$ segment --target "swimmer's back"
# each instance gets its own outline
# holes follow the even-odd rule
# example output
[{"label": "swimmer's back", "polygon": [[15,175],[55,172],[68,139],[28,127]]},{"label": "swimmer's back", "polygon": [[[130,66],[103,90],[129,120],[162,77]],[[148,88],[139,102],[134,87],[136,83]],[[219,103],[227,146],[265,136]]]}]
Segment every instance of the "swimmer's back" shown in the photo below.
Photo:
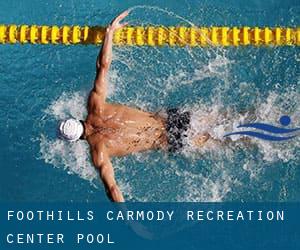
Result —
[{"label": "swimmer's back", "polygon": [[101,108],[98,108],[90,111],[86,121],[90,124],[97,130],[97,128],[101,129],[101,139],[100,137],[100,133],[96,133],[92,136],[98,138],[88,139],[89,143],[97,143],[103,140],[111,156],[120,156],[136,152],[138,152],[165,146],[166,142],[165,128],[165,124],[163,119],[151,113],[123,105],[117,104],[103,103]]}]

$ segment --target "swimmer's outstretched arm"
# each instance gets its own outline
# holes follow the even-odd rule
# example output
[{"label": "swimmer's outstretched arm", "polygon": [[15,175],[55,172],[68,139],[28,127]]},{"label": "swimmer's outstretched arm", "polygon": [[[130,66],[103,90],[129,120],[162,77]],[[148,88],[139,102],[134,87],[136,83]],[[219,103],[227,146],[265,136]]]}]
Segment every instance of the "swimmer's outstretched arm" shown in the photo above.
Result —
[{"label": "swimmer's outstretched arm", "polygon": [[107,194],[111,201],[118,202],[124,202],[124,199],[122,194],[116,182],[114,175],[114,170],[112,165],[108,154],[106,148],[104,144],[103,144],[96,146],[92,153],[92,159],[95,166],[99,171],[100,177],[105,187]]},{"label": "swimmer's outstretched arm", "polygon": [[111,64],[112,58],[112,48],[113,38],[114,32],[118,29],[122,28],[128,24],[129,23],[119,23],[130,13],[127,11],[125,11],[115,18],[107,28],[106,30],[104,42],[96,61],[96,76],[94,84],[94,91],[103,98],[103,101],[105,101],[107,93],[107,75]]}]

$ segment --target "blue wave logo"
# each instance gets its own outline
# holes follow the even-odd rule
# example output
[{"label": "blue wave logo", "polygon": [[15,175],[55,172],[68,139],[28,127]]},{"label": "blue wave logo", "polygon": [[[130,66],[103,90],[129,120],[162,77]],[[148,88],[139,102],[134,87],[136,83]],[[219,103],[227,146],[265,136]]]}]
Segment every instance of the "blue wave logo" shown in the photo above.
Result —
[{"label": "blue wave logo", "polygon": [[[236,128],[249,128],[257,130],[261,130],[262,132],[258,131],[244,131],[232,132],[224,135],[224,137],[228,137],[234,135],[244,135],[257,138],[260,139],[270,141],[284,141],[292,139],[296,137],[297,133],[296,132],[300,131],[300,128],[283,128],[289,126],[291,123],[291,118],[288,116],[282,116],[279,121],[280,123],[283,127],[277,127],[269,124],[263,123],[250,123],[241,125]],[[268,133],[261,133],[263,132],[267,132]]]}]

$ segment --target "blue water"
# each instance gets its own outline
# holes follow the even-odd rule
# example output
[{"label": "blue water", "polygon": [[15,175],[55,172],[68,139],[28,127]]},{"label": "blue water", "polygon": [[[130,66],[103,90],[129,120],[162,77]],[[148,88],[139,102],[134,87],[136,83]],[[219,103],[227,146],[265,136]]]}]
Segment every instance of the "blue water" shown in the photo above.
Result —
[{"label": "blue water", "polygon": [[[87,146],[83,141],[69,146],[55,138],[55,127],[58,120],[72,115],[82,119],[85,114],[85,99],[92,86],[95,72],[95,61],[99,48],[95,46],[80,46],[0,45],[0,122],[1,126],[0,135],[1,142],[0,159],[1,168],[0,187],[0,201],[102,201],[107,200],[102,186],[90,162]],[[266,122],[277,126],[281,115],[291,115],[294,127],[300,127],[300,73],[299,69],[300,53],[299,47],[263,48],[178,48],[116,47],[111,71],[109,100],[143,108],[152,111],[160,111],[174,105],[191,110],[196,117],[212,117],[209,124],[193,123],[194,131],[201,131],[208,127],[217,138],[224,132],[229,132],[241,122]],[[179,155],[170,155],[160,152],[148,152],[113,160],[117,180],[127,200],[140,201],[300,201],[300,136],[290,141],[281,143],[273,143],[252,139],[248,145],[239,142],[228,145],[209,145],[199,151],[189,148]],[[269,26],[299,26],[300,16],[300,6],[299,1],[226,1],[103,1],[71,1],[10,0],[0,2],[0,23],[33,24],[54,24],[105,25],[117,14],[127,8],[133,8],[128,20],[131,25],[190,25]]]}]

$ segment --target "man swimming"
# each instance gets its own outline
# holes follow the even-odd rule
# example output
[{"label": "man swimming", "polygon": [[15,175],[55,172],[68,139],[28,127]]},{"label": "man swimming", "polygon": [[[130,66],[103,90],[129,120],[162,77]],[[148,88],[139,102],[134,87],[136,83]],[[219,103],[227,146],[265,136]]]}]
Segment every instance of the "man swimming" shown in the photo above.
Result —
[{"label": "man swimming", "polygon": [[[179,151],[183,146],[183,140],[190,123],[190,112],[181,112],[177,109],[169,109],[167,112],[167,119],[156,114],[143,111],[123,105],[108,103],[106,102],[107,90],[107,78],[112,59],[112,45],[114,32],[118,29],[125,27],[128,23],[119,23],[128,15],[129,11],[125,11],[113,20],[107,28],[102,48],[97,58],[96,65],[96,74],[94,86],[89,95],[88,102],[88,114],[85,121],[81,121],[72,118],[61,122],[59,125],[59,134],[60,138],[73,142],[82,139],[87,140],[90,146],[92,159],[94,166],[98,169],[108,195],[111,200],[117,202],[124,202],[123,196],[117,185],[114,175],[114,170],[110,160],[111,157],[128,155],[132,153],[154,149],[168,150],[171,152]],[[195,137],[194,141],[195,145],[200,146],[204,144],[209,138],[209,134],[202,134]]]}]

